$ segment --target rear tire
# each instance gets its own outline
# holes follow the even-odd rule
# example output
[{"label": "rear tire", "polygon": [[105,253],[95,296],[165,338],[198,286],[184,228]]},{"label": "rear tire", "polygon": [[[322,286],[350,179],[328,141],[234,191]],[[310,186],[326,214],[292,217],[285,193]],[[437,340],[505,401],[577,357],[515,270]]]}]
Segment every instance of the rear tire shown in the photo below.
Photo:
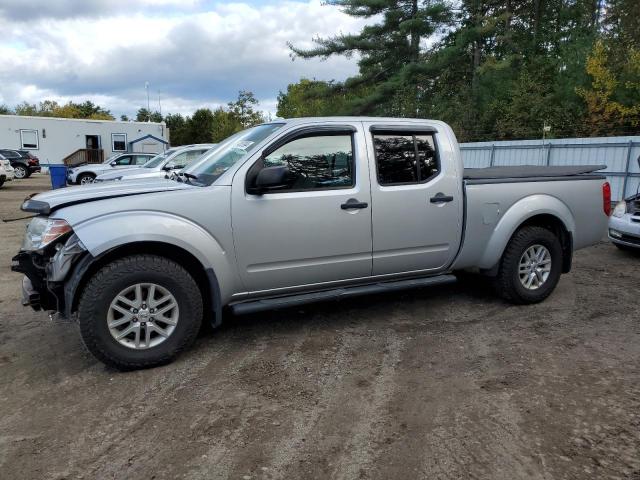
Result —
[{"label": "rear tire", "polygon": [[77,178],[77,182],[75,182],[79,185],[84,185],[93,183],[94,180],[96,176],[94,174],[88,173],[82,173],[84,174],[80,174]]},{"label": "rear tire", "polygon": [[24,166],[20,165],[16,165],[14,168],[14,174],[16,179],[23,179],[28,177],[27,169]]},{"label": "rear tire", "polygon": [[[145,255],[133,255],[115,261],[103,267],[89,281],[81,295],[78,308],[78,317],[82,339],[89,351],[99,360],[108,365],[121,370],[148,368],[168,363],[195,341],[201,325],[203,314],[203,303],[199,287],[189,273],[177,263],[159,256]],[[164,312],[165,306],[169,307],[166,321]]]},{"label": "rear tire", "polygon": [[499,295],[509,302],[516,304],[530,304],[540,302],[548,297],[555,288],[560,278],[562,267],[562,249],[560,241],[555,234],[545,228],[533,226],[528,226],[522,228],[515,233],[509,242],[501,260],[498,274],[495,280],[495,286]]}]

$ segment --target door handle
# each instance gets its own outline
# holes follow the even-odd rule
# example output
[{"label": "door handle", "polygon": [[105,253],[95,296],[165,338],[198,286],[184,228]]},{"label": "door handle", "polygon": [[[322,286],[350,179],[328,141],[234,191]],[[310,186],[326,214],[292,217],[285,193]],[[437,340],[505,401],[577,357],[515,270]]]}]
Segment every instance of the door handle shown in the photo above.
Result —
[{"label": "door handle", "polygon": [[345,203],[341,205],[341,210],[356,209],[364,209],[368,207],[368,203],[364,202],[360,202],[356,199],[350,199]]},{"label": "door handle", "polygon": [[453,196],[444,195],[443,193],[439,193],[435,195],[436,196],[430,198],[430,202],[433,203],[443,203],[450,202],[454,200]]}]

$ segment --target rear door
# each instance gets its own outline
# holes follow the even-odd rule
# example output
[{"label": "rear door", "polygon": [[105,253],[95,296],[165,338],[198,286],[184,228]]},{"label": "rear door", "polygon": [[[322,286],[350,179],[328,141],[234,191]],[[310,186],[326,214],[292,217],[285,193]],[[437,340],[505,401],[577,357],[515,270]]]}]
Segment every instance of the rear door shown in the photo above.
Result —
[{"label": "rear door", "polygon": [[[233,233],[239,271],[246,288],[253,292],[268,292],[302,286],[318,285],[354,278],[368,278],[371,274],[371,215],[369,178],[366,148],[361,121],[350,124],[309,126],[291,129],[265,149],[263,155],[248,162],[234,176],[232,188],[232,217]],[[251,193],[252,185],[261,169],[275,166],[287,166],[289,173],[286,187],[259,195]]]},{"label": "rear door", "polygon": [[456,255],[462,234],[462,209],[463,203],[460,178],[453,157],[453,152],[446,138],[439,138],[436,128],[418,124],[400,125],[383,125],[370,122],[365,124],[370,161],[372,206],[373,275],[379,275],[409,272],[437,271],[446,268]]},{"label": "rear door", "polygon": [[133,165],[137,166],[141,166],[147,163],[154,156],[146,155],[135,155]]}]

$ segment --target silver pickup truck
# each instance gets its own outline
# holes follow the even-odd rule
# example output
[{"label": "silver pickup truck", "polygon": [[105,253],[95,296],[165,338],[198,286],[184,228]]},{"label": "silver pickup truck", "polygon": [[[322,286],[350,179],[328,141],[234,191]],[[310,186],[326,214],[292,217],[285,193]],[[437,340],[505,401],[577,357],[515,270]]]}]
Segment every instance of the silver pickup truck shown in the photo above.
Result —
[{"label": "silver pickup truck", "polygon": [[592,173],[600,167],[503,167],[465,171],[454,133],[440,121],[381,118],[335,118],[277,120],[233,135],[172,179],[79,186],[40,194],[26,200],[21,209],[38,214],[30,222],[21,251],[13,260],[13,270],[26,274],[23,280],[24,305],[77,317],[83,342],[99,360],[122,369],[149,367],[168,362],[193,342],[204,318],[215,326],[221,322],[223,310],[245,313],[331,299],[453,282],[457,271],[472,271],[491,277],[501,295],[510,302],[524,304],[542,301],[553,291],[561,274],[570,271],[573,251],[596,243],[605,236],[610,206],[610,190],[604,176]]}]

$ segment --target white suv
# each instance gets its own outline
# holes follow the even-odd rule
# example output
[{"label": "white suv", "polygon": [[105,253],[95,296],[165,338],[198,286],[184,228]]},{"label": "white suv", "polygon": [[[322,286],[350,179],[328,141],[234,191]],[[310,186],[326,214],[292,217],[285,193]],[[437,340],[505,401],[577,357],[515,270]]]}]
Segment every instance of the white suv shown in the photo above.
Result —
[{"label": "white suv", "polygon": [[116,169],[129,169],[135,167],[140,167],[156,156],[154,153],[134,153],[128,152],[114,155],[110,157],[102,163],[94,164],[87,164],[68,169],[67,176],[67,183],[72,184],[91,184],[97,176],[104,173],[113,171]]},{"label": "white suv", "polygon": [[13,180],[15,176],[13,167],[11,166],[10,161],[0,154],[0,187],[2,187],[5,182]]}]

